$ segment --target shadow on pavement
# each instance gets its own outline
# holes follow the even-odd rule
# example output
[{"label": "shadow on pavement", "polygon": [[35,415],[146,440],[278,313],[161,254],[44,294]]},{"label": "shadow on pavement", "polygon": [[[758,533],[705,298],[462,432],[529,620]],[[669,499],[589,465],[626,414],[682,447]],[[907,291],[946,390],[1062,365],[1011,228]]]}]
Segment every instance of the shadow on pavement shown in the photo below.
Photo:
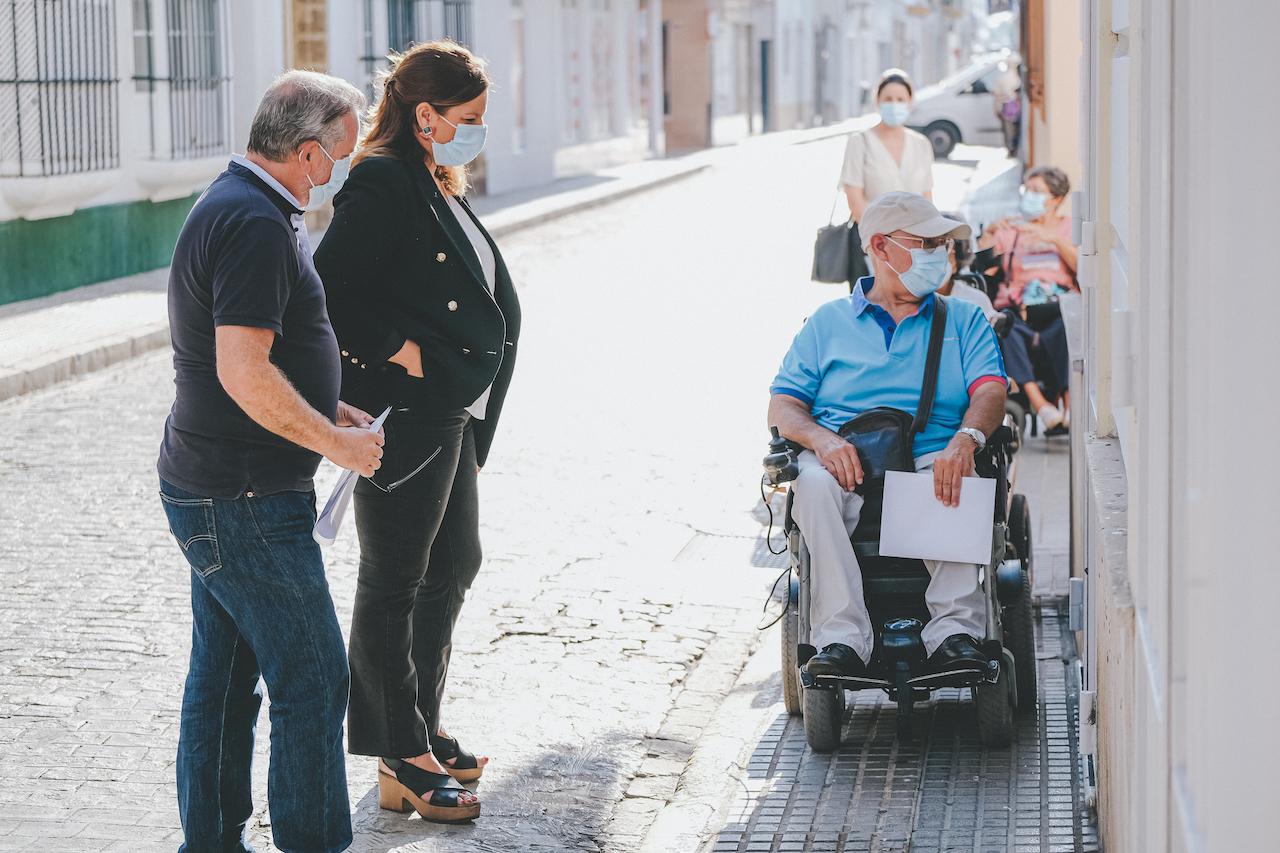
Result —
[{"label": "shadow on pavement", "polygon": [[514,768],[495,764],[485,779],[467,786],[482,797],[482,815],[475,823],[455,825],[429,823],[414,813],[402,814],[379,809],[377,786],[372,786],[360,799],[353,817],[355,840],[350,850],[365,853],[388,853],[401,850],[426,851],[479,851],[486,853],[517,853],[521,851],[597,851],[629,773],[619,759],[635,748],[633,739],[621,735],[589,744],[560,744],[548,746],[529,761]]}]

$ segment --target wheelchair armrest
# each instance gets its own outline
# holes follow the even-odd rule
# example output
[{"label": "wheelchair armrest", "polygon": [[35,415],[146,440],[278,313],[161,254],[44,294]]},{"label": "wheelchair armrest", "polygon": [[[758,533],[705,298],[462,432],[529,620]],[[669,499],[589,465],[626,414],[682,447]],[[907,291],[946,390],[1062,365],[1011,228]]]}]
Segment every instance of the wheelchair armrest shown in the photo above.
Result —
[{"label": "wheelchair armrest", "polygon": [[988,446],[993,444],[1006,446],[1014,444],[1015,439],[1013,432],[1007,424],[1003,424],[988,438]]},{"label": "wheelchair armrest", "polygon": [[1013,317],[1008,313],[1003,311],[998,313],[991,320],[991,324],[998,338],[1002,339],[1007,338],[1013,327]]},{"label": "wheelchair armrest", "polygon": [[1006,463],[1018,450],[1017,437],[1007,424],[1002,424],[989,436],[985,447],[975,455],[975,464],[977,476],[988,477],[1001,477],[1001,466]]}]

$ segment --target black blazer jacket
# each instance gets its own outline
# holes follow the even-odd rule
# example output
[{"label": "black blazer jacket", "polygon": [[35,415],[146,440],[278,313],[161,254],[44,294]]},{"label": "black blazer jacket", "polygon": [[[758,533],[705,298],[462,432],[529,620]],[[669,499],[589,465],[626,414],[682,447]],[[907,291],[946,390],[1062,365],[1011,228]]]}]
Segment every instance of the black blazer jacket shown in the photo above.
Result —
[{"label": "black blazer jacket", "polygon": [[342,398],[375,414],[394,402],[390,381],[401,367],[386,363],[409,339],[421,346],[426,396],[448,410],[469,406],[492,384],[485,419],[473,422],[478,462],[485,464],[514,368],[520,325],[520,306],[502,254],[465,201],[458,200],[490,243],[496,260],[494,292],[488,291],[478,256],[423,162],[371,156],[354,167],[334,202],[335,215],[313,259],[324,284],[330,318],[338,340],[343,362]]}]

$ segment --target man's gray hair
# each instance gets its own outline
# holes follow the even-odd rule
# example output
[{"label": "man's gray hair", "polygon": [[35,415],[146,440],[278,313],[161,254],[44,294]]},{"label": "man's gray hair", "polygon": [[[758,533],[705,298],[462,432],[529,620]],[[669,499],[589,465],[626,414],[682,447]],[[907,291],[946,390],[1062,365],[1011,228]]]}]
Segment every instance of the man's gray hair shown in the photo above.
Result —
[{"label": "man's gray hair", "polygon": [[304,143],[314,139],[331,152],[344,135],[343,120],[353,111],[358,119],[367,104],[364,94],[353,85],[336,77],[311,71],[291,70],[275,79],[264,95],[251,125],[247,149],[275,162],[284,161]]}]

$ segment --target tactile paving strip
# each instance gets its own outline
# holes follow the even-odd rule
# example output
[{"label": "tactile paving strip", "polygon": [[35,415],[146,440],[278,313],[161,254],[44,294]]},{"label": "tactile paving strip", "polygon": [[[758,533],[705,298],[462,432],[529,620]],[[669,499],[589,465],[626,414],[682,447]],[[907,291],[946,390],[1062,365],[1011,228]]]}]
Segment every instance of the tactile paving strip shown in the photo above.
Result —
[{"label": "tactile paving strip", "polygon": [[918,705],[914,717],[915,739],[907,744],[896,738],[896,707],[880,692],[849,693],[842,748],[827,756],[808,750],[801,719],[780,715],[765,733],[751,757],[731,818],[711,844],[714,853],[773,853],[815,851],[826,853],[888,853],[892,851],[969,851],[973,853],[1083,853],[1100,850],[1095,829],[1083,808],[1077,761],[1074,645],[1063,615],[1050,605],[1041,610],[1036,631],[1040,699],[1036,714],[1019,718],[1016,740],[1008,749],[984,750],[977,741],[975,712],[966,688],[938,690],[930,702]]}]

